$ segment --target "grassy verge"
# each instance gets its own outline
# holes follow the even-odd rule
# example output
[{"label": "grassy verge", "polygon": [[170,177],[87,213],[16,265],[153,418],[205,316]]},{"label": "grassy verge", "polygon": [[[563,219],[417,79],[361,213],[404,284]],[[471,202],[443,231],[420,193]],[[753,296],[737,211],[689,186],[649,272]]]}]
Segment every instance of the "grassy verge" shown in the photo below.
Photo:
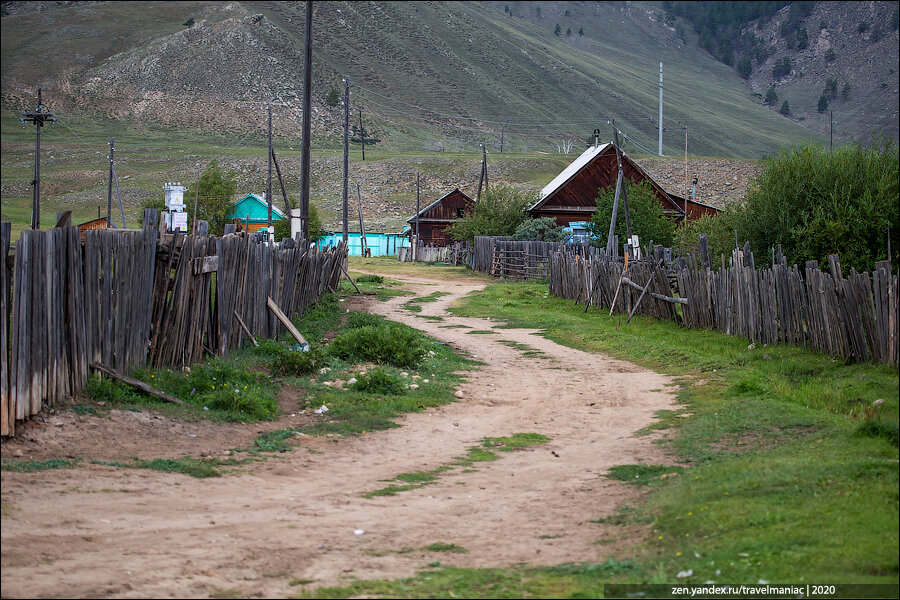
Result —
[{"label": "grassy verge", "polygon": [[438,291],[426,296],[417,297],[404,303],[402,307],[411,312],[421,312],[422,308],[420,305],[424,303],[436,302],[440,297],[450,295],[446,292],[442,292]]}]

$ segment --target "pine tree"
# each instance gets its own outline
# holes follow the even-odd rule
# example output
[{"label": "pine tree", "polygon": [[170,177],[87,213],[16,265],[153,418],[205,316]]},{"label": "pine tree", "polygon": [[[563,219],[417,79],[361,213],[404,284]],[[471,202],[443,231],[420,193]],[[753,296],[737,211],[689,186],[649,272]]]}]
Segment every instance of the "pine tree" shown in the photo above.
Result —
[{"label": "pine tree", "polygon": [[790,109],[789,104],[787,100],[785,100],[782,105],[779,111],[780,113],[781,114],[786,116],[790,114]]},{"label": "pine tree", "polygon": [[828,110],[828,99],[824,94],[820,96],[818,103],[817,110],[819,113],[823,113]]},{"label": "pine tree", "polygon": [[560,24],[557,23],[555,27],[554,33],[557,37],[558,36],[561,34],[561,28]]},{"label": "pine tree", "polygon": [[778,97],[774,85],[768,89],[765,96],[765,103],[770,106],[774,106],[777,103]]}]

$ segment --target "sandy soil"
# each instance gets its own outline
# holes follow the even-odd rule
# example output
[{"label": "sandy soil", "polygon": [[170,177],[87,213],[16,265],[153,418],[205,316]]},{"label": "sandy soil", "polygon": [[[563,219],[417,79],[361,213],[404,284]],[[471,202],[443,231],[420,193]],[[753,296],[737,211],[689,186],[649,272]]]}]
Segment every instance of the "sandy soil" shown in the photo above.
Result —
[{"label": "sandy soil", "polygon": [[[304,437],[295,451],[245,466],[240,474],[202,480],[174,474],[90,465],[87,459],[216,454],[248,443],[264,427],[186,423],[145,413],[113,412],[108,419],[57,413],[2,447],[3,458],[84,457],[79,468],[31,473],[2,472],[2,597],[206,597],[226,589],[247,596],[286,596],[301,588],[288,585],[293,578],[312,581],[304,587],[339,584],[353,578],[392,578],[409,576],[433,561],[460,566],[545,565],[619,557],[636,532],[589,521],[612,513],[617,505],[635,496],[635,490],[602,476],[611,465],[667,460],[650,438],[632,434],[652,421],[655,411],[673,406],[668,378],[624,362],[559,346],[532,331],[500,329],[493,335],[467,334],[468,329],[440,327],[457,324],[484,331],[499,323],[488,320],[457,318],[444,312],[450,302],[484,285],[477,282],[423,280],[395,276],[422,297],[438,290],[450,293],[436,302],[422,304],[422,315],[441,315],[445,321],[430,322],[400,307],[409,296],[382,303],[366,299],[370,310],[416,327],[485,363],[470,373],[455,403],[404,417],[399,428],[349,439]],[[541,432],[552,440],[530,451],[503,453],[503,459],[477,465],[477,472],[449,471],[434,484],[394,496],[362,498],[399,473],[435,468],[447,464],[483,437]],[[468,554],[395,551],[437,543],[454,543],[469,550]],[[540,351],[544,356],[528,356],[498,340],[520,342]],[[275,429],[297,421],[287,417],[264,428]],[[295,401],[288,392],[281,399],[284,407]]]}]

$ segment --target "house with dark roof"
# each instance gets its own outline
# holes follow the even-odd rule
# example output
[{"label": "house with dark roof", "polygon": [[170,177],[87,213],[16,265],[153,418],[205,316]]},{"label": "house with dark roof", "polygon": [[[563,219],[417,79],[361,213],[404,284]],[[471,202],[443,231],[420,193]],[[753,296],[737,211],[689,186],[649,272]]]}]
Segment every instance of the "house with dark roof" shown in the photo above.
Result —
[{"label": "house with dark roof", "polygon": [[467,214],[474,205],[474,200],[457,188],[423,208],[417,214],[409,218],[407,222],[410,226],[410,235],[414,235],[416,231],[416,223],[418,218],[419,240],[426,245],[444,246],[449,244],[453,241],[446,233],[446,228]]},{"label": "house with dark roof", "polygon": [[[534,217],[553,217],[563,228],[574,222],[589,221],[596,209],[596,199],[599,189],[616,185],[618,174],[618,165],[615,148],[611,142],[590,146],[540,191],[539,199],[527,211]],[[623,152],[622,158],[625,182],[637,184],[645,181],[649,182],[665,214],[678,222],[684,221],[685,214],[690,221],[704,214],[714,214],[719,211],[714,207],[691,200],[686,200],[667,192],[635,162]]]}]

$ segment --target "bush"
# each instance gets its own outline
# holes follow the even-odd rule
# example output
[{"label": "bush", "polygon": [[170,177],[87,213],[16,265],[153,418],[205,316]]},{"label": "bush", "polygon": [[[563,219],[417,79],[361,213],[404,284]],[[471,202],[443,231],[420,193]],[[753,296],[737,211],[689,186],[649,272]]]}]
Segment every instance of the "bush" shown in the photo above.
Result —
[{"label": "bush", "polygon": [[355,391],[379,395],[403,395],[406,391],[405,382],[399,377],[389,372],[383,368],[379,367],[371,369],[368,373],[357,375],[357,381],[349,387]]},{"label": "bush", "polygon": [[828,110],[828,100],[826,95],[822,94],[818,100],[817,109],[818,113],[823,113]]},{"label": "bush", "polygon": [[[656,244],[670,246],[674,239],[675,226],[673,221],[667,218],[652,186],[646,181],[636,184],[625,181],[631,218],[632,233],[638,235],[642,244],[648,244],[651,240]],[[594,246],[603,247],[607,242],[616,186],[601,188],[596,199],[597,207],[589,227]],[[626,231],[624,205],[621,196],[615,231],[619,237],[621,245],[625,243]]]},{"label": "bush", "polygon": [[887,234],[890,227],[892,255],[891,262],[896,265],[900,256],[900,233],[897,226],[900,215],[897,199],[900,194],[897,147],[891,140],[880,140],[867,147],[857,144],[838,147],[829,152],[815,143],[784,151],[764,162],[763,170],[747,193],[745,207],[740,216],[737,227],[741,241],[748,239],[755,253],[765,256],[772,245],[781,243],[789,265],[815,259],[825,265],[829,254],[839,254],[844,270],[872,271],[875,261],[887,259]]},{"label": "bush", "polygon": [[294,377],[312,373],[319,369],[324,359],[324,352],[320,349],[316,348],[305,352],[285,349],[273,360],[270,369],[272,373],[277,375]]},{"label": "bush", "polygon": [[369,325],[354,329],[335,338],[329,346],[329,354],[350,362],[372,362],[391,365],[401,368],[408,368],[417,366],[425,349],[423,336],[411,328],[395,323],[382,323],[376,326]]},{"label": "bush", "polygon": [[789,104],[787,100],[785,100],[782,105],[779,111],[780,113],[781,114],[786,116],[790,115],[790,108]]},{"label": "bush", "polygon": [[543,217],[535,219],[529,219],[521,223],[516,229],[512,236],[513,240],[534,241],[560,242],[564,237],[564,233],[561,227],[557,223],[555,219],[550,217]]},{"label": "bush", "polygon": [[335,107],[339,105],[341,101],[340,95],[337,89],[331,88],[326,97],[326,104],[331,107]]},{"label": "bush", "polygon": [[529,218],[526,209],[538,200],[536,194],[527,192],[514,186],[499,184],[484,192],[479,201],[475,203],[471,212],[447,228],[447,233],[454,239],[460,241],[466,240],[473,241],[475,236],[511,236],[522,222]]},{"label": "bush", "polygon": [[364,274],[357,277],[356,282],[383,283],[384,277],[379,275],[371,274]]},{"label": "bush", "polygon": [[683,225],[676,230],[674,245],[680,255],[696,253],[699,260],[699,234],[706,234],[711,261],[714,268],[721,254],[729,256],[735,245],[734,231],[738,228],[739,211],[722,212],[715,216],[703,215],[698,219]]}]

